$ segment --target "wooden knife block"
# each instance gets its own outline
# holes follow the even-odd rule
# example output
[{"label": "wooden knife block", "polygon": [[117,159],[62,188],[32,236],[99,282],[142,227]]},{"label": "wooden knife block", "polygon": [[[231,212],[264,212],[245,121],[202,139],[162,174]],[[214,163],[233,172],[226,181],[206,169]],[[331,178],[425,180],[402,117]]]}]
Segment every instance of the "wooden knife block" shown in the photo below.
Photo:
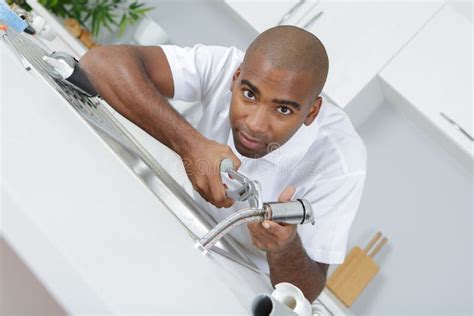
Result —
[{"label": "wooden knife block", "polygon": [[381,241],[370,254],[368,252],[380,237],[382,236],[381,233],[377,233],[364,250],[357,246],[352,249],[346,257],[344,262],[337,268],[327,281],[327,286],[329,289],[345,306],[350,307],[363,290],[378,272],[380,268],[378,266],[373,260],[373,258],[388,240],[384,237]]}]

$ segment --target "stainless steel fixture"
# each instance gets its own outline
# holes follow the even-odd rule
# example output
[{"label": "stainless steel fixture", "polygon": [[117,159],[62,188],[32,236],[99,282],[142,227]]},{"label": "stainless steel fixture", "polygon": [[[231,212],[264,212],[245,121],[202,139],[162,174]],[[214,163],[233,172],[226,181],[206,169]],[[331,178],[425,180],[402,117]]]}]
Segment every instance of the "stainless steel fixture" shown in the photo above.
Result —
[{"label": "stainless steel fixture", "polygon": [[208,250],[231,230],[235,227],[245,223],[256,222],[261,222],[265,220],[269,220],[282,223],[295,224],[303,224],[310,223],[314,225],[315,223],[313,212],[310,204],[305,200],[296,200],[298,201],[263,203],[262,209],[252,208],[248,208],[238,211],[222,221],[217,225],[203,237],[198,242],[197,247],[201,249],[204,253]]},{"label": "stainless steel fixture", "polygon": [[257,222],[261,222],[265,220],[269,220],[282,223],[295,224],[303,224],[310,223],[314,225],[315,221],[313,211],[310,203],[302,198],[295,201],[263,203],[260,192],[259,185],[256,181],[251,180],[242,174],[234,170],[231,159],[224,159],[221,163],[221,172],[228,173],[232,178],[241,183],[241,187],[227,194],[240,201],[244,201],[248,200],[250,207],[239,211],[229,216],[218,224],[197,242],[197,247],[206,253],[210,248],[235,227],[244,223]]},{"label": "stainless steel fixture", "polygon": [[263,207],[262,201],[260,193],[261,188],[259,183],[248,178],[242,174],[234,170],[233,163],[229,158],[222,160],[220,168],[222,173],[227,174],[234,180],[240,182],[240,187],[234,190],[227,190],[227,196],[237,201],[244,201],[248,200],[251,208],[262,209]]}]

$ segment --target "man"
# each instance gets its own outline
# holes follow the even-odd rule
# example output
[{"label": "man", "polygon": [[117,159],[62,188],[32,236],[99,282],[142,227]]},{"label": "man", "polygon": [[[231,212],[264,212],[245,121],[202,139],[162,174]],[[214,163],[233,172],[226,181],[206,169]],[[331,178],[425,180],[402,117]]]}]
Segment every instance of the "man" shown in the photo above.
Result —
[{"label": "man", "polygon": [[[288,225],[266,221],[236,228],[231,234],[247,249],[250,256],[261,269],[269,271],[272,283],[289,282],[299,287],[310,301],[314,300],[324,288],[328,265],[341,263],[344,257],[349,230],[359,204],[365,178],[366,162],[365,147],[343,111],[322,99],[320,95],[328,73],[328,58],[323,45],[314,35],[300,28],[289,26],[280,26],[265,31],[256,38],[245,54],[235,48],[196,45],[192,49],[169,46],[154,47],[118,46],[95,48],[82,58],[81,63],[102,97],[119,112],[180,155],[199,201],[218,222],[239,208],[245,207],[245,203],[234,201],[226,197],[224,184],[219,171],[219,164],[225,158],[230,158],[241,172],[261,183],[263,201],[284,201],[297,198],[305,198],[312,204],[317,225]],[[195,130],[168,104],[167,98],[202,102],[203,115]]]}]

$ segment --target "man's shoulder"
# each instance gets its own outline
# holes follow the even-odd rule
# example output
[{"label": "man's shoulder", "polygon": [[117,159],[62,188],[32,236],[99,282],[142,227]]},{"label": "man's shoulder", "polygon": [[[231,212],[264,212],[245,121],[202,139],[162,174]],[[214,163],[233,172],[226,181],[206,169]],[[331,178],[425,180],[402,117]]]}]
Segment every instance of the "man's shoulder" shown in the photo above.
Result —
[{"label": "man's shoulder", "polygon": [[245,55],[245,52],[234,46],[207,45],[201,44],[197,44],[192,47],[182,48],[190,50],[194,53],[195,57],[194,61],[198,64],[206,60],[214,64],[215,66],[214,71],[219,71],[232,66],[233,65],[238,65],[242,62]]},{"label": "man's shoulder", "polygon": [[197,97],[202,101],[214,98],[215,94],[219,95],[221,88],[228,86],[232,78],[233,73],[241,63],[245,55],[243,51],[233,46],[229,47],[214,45],[197,44],[193,46],[160,45],[166,57],[172,72],[175,88],[182,94],[175,92],[178,98],[182,98],[186,101],[192,99],[197,102]]},{"label": "man's shoulder", "polygon": [[227,55],[234,56],[239,59],[243,59],[245,52],[234,46],[209,45],[201,44],[203,43],[199,43],[191,46],[180,46],[171,44],[159,45],[165,52],[165,53],[170,51],[175,52],[183,51],[194,54],[198,54],[202,56],[215,57],[222,57]]},{"label": "man's shoulder", "polygon": [[362,173],[366,171],[367,155],[365,144],[358,133],[353,126],[347,114],[337,106],[326,101],[324,105],[325,107],[322,116],[318,122],[318,134],[309,150],[308,156],[315,157],[316,164],[316,168],[327,177],[339,176],[356,173]]},{"label": "man's shoulder", "polygon": [[201,45],[200,50],[200,54],[207,54],[211,56],[209,61],[211,65],[209,66],[210,70],[210,75],[204,79],[210,78],[208,79],[212,82],[209,82],[210,87],[207,95],[203,97],[203,102],[211,102],[217,98],[221,98],[224,93],[228,90],[232,80],[232,76],[235,71],[240,65],[246,53],[233,46],[232,47],[216,46],[209,46]]}]

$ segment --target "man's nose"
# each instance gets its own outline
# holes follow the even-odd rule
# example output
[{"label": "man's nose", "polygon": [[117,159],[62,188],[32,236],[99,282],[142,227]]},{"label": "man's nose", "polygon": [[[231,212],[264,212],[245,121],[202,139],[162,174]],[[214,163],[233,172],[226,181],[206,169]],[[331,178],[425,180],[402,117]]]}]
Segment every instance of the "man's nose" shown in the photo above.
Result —
[{"label": "man's nose", "polygon": [[249,130],[253,135],[258,137],[258,133],[259,134],[267,132],[269,125],[269,115],[266,110],[265,107],[259,106],[256,111],[252,112],[247,118],[247,126]]}]

